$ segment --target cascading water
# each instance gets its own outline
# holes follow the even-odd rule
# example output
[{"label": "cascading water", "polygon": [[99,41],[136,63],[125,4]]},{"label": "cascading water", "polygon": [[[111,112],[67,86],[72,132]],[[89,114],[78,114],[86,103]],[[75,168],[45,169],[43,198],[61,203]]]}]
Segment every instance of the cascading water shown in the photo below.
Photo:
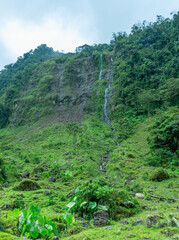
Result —
[{"label": "cascading water", "polygon": [[[107,107],[108,101],[108,96],[111,85],[110,81],[109,83],[108,81],[108,85],[106,89],[105,88],[104,101],[104,111],[105,121],[109,126],[112,131],[113,135],[113,138],[116,140],[116,137],[115,139],[114,133],[114,129],[111,125],[110,119],[108,115]],[[101,81],[103,69],[102,53],[100,56],[100,69],[99,78]],[[118,145],[119,147],[119,143],[116,141],[117,147]]]}]

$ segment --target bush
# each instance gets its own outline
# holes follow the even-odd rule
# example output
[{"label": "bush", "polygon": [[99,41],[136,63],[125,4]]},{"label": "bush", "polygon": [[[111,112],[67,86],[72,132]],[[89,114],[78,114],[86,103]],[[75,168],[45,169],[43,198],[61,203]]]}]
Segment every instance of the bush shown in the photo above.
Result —
[{"label": "bush", "polygon": [[170,177],[167,171],[161,168],[157,170],[156,170],[153,172],[151,174],[149,178],[149,180],[154,181],[159,181],[157,182],[165,180],[170,178]]},{"label": "bush", "polygon": [[17,190],[26,191],[30,191],[40,189],[40,188],[39,184],[33,181],[28,179],[23,179],[25,180],[22,180],[19,184],[17,188]]},{"label": "bush", "polygon": [[148,159],[148,161],[151,165],[156,166],[162,165],[162,166],[171,164],[171,163],[175,165],[179,165],[178,156],[179,131],[179,117],[175,114],[167,114],[160,119],[156,121],[152,127],[151,126],[150,136],[148,137],[148,141],[150,146],[150,150],[152,157],[153,158]]},{"label": "bush", "polygon": [[[93,213],[98,210],[106,210],[108,211],[111,218],[115,219],[119,218],[123,216],[126,216],[134,214],[137,210],[138,202],[130,196],[127,192],[123,191],[119,191],[115,189],[110,185],[106,179],[102,178],[97,178],[99,179],[93,180],[93,181],[83,185],[81,188],[76,190],[75,195],[71,197],[70,202],[67,206],[68,210],[75,213],[79,214],[79,215],[84,217],[85,216],[88,218],[92,217]],[[134,208],[128,209],[125,207],[123,203],[129,201],[133,202]]]}]

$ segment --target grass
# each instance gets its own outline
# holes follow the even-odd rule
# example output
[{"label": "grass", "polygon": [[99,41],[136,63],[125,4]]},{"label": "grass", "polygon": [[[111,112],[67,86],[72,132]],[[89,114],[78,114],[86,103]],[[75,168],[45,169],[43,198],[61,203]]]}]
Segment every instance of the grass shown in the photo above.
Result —
[{"label": "grass", "polygon": [[[81,225],[80,221],[73,223],[70,229],[66,232],[61,232],[61,239],[76,239],[80,240],[101,239],[169,239],[179,233],[176,227],[168,226],[164,228],[153,227],[148,229],[145,225],[145,221],[148,214],[153,214],[159,216],[159,222],[168,222],[172,213],[177,218],[178,191],[179,185],[178,178],[173,178],[160,182],[152,182],[148,180],[150,173],[156,168],[146,165],[146,159],[149,149],[146,139],[148,135],[148,128],[156,117],[152,117],[139,124],[134,134],[129,138],[124,141],[117,147],[112,137],[111,132],[107,125],[91,116],[88,116],[84,122],[79,127],[81,130],[77,135],[67,130],[66,125],[60,124],[56,124],[49,126],[43,126],[39,121],[34,125],[21,127],[10,129],[2,129],[0,132],[0,147],[1,151],[0,156],[5,163],[7,176],[8,188],[3,187],[0,191],[0,205],[1,207],[8,202],[12,204],[17,198],[23,199],[26,209],[33,205],[40,205],[43,214],[52,220],[58,222],[59,230],[62,225],[58,220],[59,215],[64,212],[65,207],[69,200],[66,195],[84,182],[105,174],[99,171],[101,159],[109,150],[110,152],[107,168],[107,172],[105,176],[113,185],[113,187],[120,190],[124,189],[129,192],[139,192],[145,195],[144,199],[139,199],[140,205],[146,208],[141,210],[134,216],[126,219],[130,224],[124,225],[119,222],[110,221],[110,227],[96,228],[89,224],[87,228]],[[18,185],[20,176],[26,172],[30,172],[30,178],[37,181],[41,189],[34,191],[15,191],[14,187]],[[1,221],[2,225],[0,235],[0,239],[21,239],[14,237],[11,224],[6,220],[7,210],[1,210]],[[176,202],[162,201],[156,199],[146,200],[151,195],[176,199]],[[144,224],[139,226],[133,226],[132,222],[136,219],[144,220]],[[134,180],[134,185],[126,185],[124,180]],[[56,178],[56,182],[49,182],[48,178],[53,175]],[[72,172],[71,176],[65,176],[66,169]],[[43,178],[37,179],[35,174],[40,174]],[[50,191],[50,195],[45,195],[44,190]]]}]

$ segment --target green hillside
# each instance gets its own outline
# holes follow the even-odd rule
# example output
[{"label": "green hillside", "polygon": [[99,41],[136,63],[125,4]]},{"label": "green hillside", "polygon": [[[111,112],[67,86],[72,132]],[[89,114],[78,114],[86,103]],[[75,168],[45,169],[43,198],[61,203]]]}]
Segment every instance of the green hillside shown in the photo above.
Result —
[{"label": "green hillside", "polygon": [[[0,239],[20,239],[24,236],[28,239],[77,239],[81,240],[104,239],[178,239],[179,233],[179,215],[178,211],[179,197],[178,192],[179,188],[178,173],[179,159],[178,151],[179,129],[179,34],[179,13],[173,15],[172,19],[168,19],[158,16],[156,22],[150,23],[134,24],[129,35],[122,32],[113,35],[110,44],[84,45],[76,48],[76,53],[65,54],[57,52],[43,44],[18,58],[16,63],[5,66],[0,73]],[[105,214],[98,220],[97,214]]]}]

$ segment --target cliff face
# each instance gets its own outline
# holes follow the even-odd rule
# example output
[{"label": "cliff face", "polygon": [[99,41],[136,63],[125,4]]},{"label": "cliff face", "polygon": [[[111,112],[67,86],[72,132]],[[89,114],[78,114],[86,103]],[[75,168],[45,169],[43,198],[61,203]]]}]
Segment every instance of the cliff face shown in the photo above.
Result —
[{"label": "cliff face", "polygon": [[108,63],[106,63],[106,68],[103,72],[103,76],[104,80],[99,81],[100,62],[91,56],[71,59],[73,58],[68,58],[64,61],[58,62],[52,61],[46,62],[42,64],[34,70],[32,75],[25,86],[24,85],[17,97],[14,101],[12,114],[10,120],[11,125],[22,125],[27,122],[32,121],[36,121],[42,117],[49,121],[57,121],[63,123],[70,121],[81,121],[84,117],[84,115],[92,113],[97,107],[101,108],[101,114],[103,110],[103,98],[105,85],[109,78],[111,80],[112,70],[107,68]]}]

